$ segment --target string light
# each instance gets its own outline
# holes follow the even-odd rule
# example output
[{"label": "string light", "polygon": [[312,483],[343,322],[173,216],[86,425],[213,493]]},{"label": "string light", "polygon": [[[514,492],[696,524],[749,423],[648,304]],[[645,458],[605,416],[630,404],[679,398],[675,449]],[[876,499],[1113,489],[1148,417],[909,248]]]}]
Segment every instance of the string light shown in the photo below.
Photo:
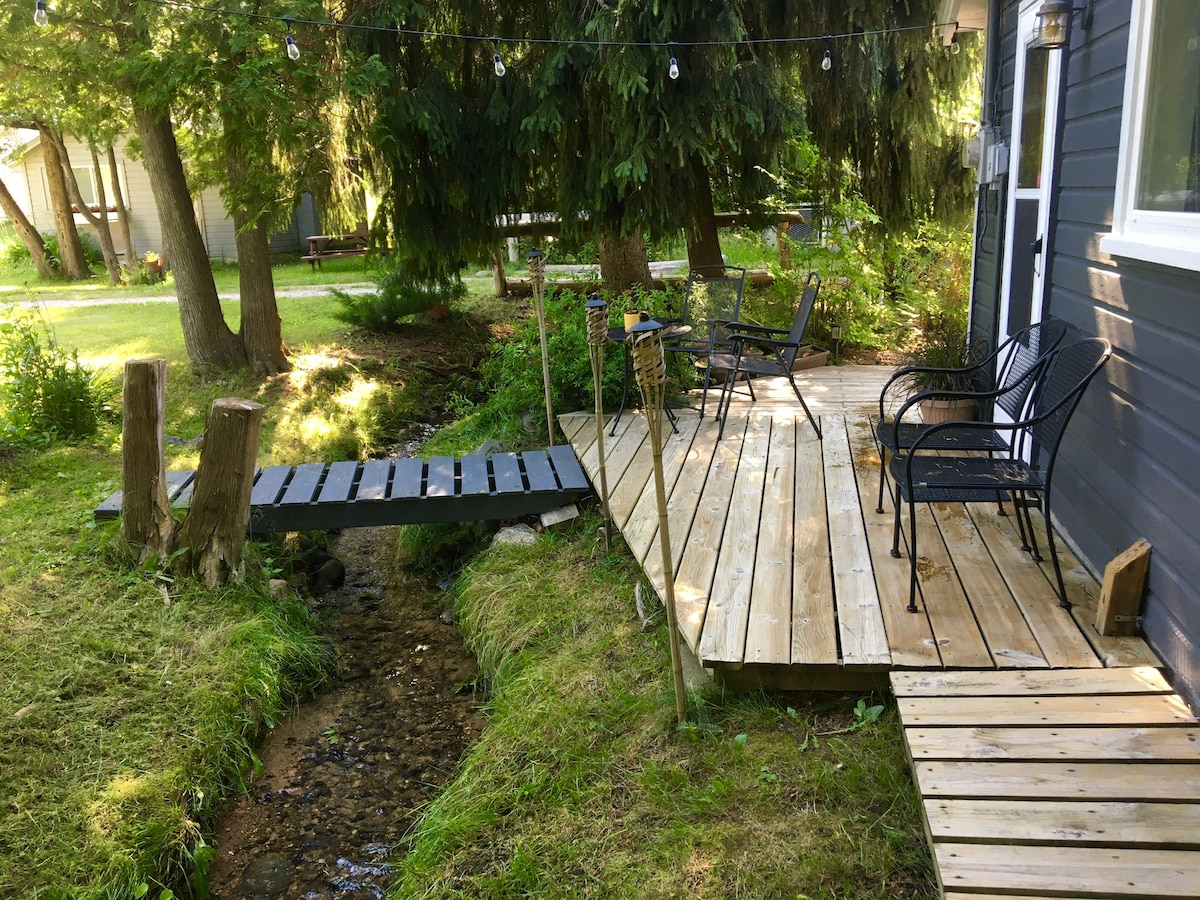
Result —
[{"label": "string light", "polygon": [[670,57],[668,75],[673,80],[678,80],[680,73],[679,66],[675,57]]},{"label": "string light", "polygon": [[493,55],[494,69],[496,77],[503,77],[506,73],[506,68],[503,62],[501,55],[498,50],[499,39],[494,37],[491,39],[494,51]]},{"label": "string light", "polygon": [[300,51],[291,32],[291,22],[285,19],[285,25],[287,32],[285,38],[285,47],[287,55],[291,60],[295,61],[300,58]]},{"label": "string light", "polygon": [[821,63],[822,70],[829,71],[832,69],[832,58],[830,49],[826,48]]},{"label": "string light", "polygon": [[961,47],[958,41],[957,33],[952,38],[949,47],[949,52],[953,55],[958,55],[961,51]]},{"label": "string light", "polygon": [[46,27],[49,23],[49,19],[48,12],[45,0],[36,0],[35,10],[33,20],[38,27]]}]

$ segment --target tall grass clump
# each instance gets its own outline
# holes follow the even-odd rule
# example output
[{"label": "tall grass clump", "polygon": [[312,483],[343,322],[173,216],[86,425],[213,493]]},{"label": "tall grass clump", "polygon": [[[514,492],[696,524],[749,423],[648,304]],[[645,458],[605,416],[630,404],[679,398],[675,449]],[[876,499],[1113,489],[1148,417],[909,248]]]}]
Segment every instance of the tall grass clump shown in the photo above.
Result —
[{"label": "tall grass clump", "polygon": [[111,414],[111,404],[117,393],[114,381],[81,363],[76,351],[68,352],[58,344],[46,323],[10,307],[0,321],[0,425],[3,438],[12,443],[47,442],[88,438],[96,433],[102,420]]},{"label": "tall grass clump", "polygon": [[918,800],[910,786],[896,713],[866,698],[823,694],[725,697],[712,685],[691,690],[688,723],[676,728],[665,624],[660,616],[646,631],[633,610],[637,566],[624,555],[607,555],[594,538],[599,519],[589,512],[568,534],[543,534],[533,546],[496,546],[473,560],[456,585],[459,620],[490,690],[488,723],[454,780],[429,807],[400,858],[391,896],[409,898],[592,897],[596,898],[741,897],[931,898],[936,895],[921,834]]}]

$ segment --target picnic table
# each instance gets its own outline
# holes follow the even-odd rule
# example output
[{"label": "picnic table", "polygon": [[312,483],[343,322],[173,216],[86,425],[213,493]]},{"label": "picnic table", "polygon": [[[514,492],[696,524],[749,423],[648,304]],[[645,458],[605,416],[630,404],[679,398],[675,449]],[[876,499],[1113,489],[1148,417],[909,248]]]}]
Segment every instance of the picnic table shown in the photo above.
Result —
[{"label": "picnic table", "polygon": [[357,232],[337,235],[316,235],[307,237],[310,253],[300,258],[308,263],[314,272],[320,266],[323,259],[367,254],[369,246],[369,235]]}]

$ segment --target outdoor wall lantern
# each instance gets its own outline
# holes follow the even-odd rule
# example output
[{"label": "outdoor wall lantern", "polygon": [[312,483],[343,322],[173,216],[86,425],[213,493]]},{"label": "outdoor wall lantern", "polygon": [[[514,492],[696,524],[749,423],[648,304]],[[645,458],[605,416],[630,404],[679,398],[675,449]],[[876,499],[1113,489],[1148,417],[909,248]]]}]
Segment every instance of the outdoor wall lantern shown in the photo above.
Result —
[{"label": "outdoor wall lantern", "polygon": [[1037,22],[1031,45],[1035,49],[1054,50],[1068,47],[1070,39],[1071,17],[1074,12],[1082,12],[1081,25],[1086,30],[1091,27],[1093,13],[1092,0],[1088,0],[1083,7],[1073,7],[1071,0],[1044,0],[1036,15]]}]

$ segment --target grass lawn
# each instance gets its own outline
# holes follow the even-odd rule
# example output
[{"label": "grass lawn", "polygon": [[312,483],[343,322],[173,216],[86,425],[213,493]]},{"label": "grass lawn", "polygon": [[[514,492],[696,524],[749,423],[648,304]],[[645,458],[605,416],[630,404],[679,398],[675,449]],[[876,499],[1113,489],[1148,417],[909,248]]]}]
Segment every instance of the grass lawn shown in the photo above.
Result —
[{"label": "grass lawn", "polygon": [[[604,554],[590,513],[562,534],[545,534],[532,547],[492,549],[475,558],[454,587],[460,619],[489,683],[488,726],[456,776],[395,854],[394,897],[932,897],[936,893],[894,711],[879,698],[823,695],[725,696],[714,688],[695,696],[688,725],[676,729],[664,623],[641,630],[631,601],[638,570],[625,551]],[[213,851],[204,841],[223,802],[253,776],[257,736],[327,672],[324,641],[304,602],[272,602],[264,587],[284,551],[275,543],[251,546],[246,584],[213,592],[133,567],[112,526],[93,527],[90,509],[119,485],[120,439],[115,423],[86,444],[11,450],[0,459],[0,798],[0,897],[153,898],[205,866]],[[188,439],[200,434],[213,398],[250,396],[268,407],[259,456],[262,463],[361,457],[386,451],[407,421],[471,388],[472,367],[497,333],[494,319],[511,308],[480,301],[439,326],[416,323],[382,339],[351,331],[331,317],[326,297],[281,300],[284,333],[297,370],[261,384],[239,375],[204,383],[188,371],[174,304],[133,304],[49,308],[44,312],[60,344],[115,373],[126,357],[162,355],[169,359],[167,433]],[[399,553],[430,545],[436,533],[407,528]],[[168,466],[194,466],[198,451],[171,444]]]}]

